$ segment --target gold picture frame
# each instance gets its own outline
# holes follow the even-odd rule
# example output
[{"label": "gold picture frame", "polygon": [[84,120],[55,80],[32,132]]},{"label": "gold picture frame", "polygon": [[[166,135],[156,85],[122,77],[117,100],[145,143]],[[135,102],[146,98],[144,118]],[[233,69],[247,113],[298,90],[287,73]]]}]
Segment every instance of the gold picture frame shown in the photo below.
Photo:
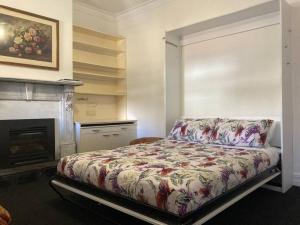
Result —
[{"label": "gold picture frame", "polygon": [[19,66],[33,67],[43,69],[59,70],[59,21],[54,19],[31,13],[24,11],[11,8],[6,6],[0,5],[0,63]]}]

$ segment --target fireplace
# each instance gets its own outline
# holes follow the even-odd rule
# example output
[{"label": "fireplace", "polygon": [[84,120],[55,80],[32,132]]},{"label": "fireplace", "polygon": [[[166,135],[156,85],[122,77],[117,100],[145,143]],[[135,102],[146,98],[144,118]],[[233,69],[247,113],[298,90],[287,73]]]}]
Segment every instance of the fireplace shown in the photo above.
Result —
[{"label": "fireplace", "polygon": [[28,119],[26,120],[0,120],[0,168],[8,168],[43,162],[53,161],[55,157],[55,138],[54,119]]}]

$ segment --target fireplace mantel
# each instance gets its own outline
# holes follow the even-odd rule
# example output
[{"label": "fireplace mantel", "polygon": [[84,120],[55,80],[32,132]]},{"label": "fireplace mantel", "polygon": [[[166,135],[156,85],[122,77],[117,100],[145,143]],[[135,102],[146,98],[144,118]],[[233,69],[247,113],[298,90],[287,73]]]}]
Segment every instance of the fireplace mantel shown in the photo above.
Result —
[{"label": "fireplace mantel", "polygon": [[24,83],[37,84],[54,85],[65,86],[63,85],[74,86],[79,86],[83,85],[83,82],[78,80],[74,80],[64,79],[56,81],[42,80],[26,79],[12,78],[0,77],[0,82],[7,82]]},{"label": "fireplace mantel", "polygon": [[[20,119],[26,112],[31,112],[32,104],[37,105],[35,104],[41,105],[38,111],[49,112],[47,115],[51,114],[53,110],[51,107],[51,102],[56,102],[60,109],[55,113],[56,117],[59,132],[57,135],[57,143],[56,158],[74,153],[75,153],[74,127],[73,118],[73,103],[74,86],[82,85],[81,81],[70,80],[50,81],[23,79],[5,78],[0,78],[0,100],[2,115],[9,115],[7,116],[2,116],[2,119]],[[32,118],[37,118],[40,112],[34,113],[33,111]],[[16,118],[11,118],[10,114],[17,114]],[[19,106],[20,108],[19,112],[15,112]],[[14,112],[11,112],[13,104]]]}]

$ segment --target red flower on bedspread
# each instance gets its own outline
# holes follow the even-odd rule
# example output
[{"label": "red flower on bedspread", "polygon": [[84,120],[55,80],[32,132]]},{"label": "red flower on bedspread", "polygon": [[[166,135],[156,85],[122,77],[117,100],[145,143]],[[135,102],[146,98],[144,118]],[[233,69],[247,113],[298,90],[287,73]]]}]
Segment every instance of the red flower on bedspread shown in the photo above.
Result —
[{"label": "red flower on bedspread", "polygon": [[169,196],[171,192],[169,187],[168,182],[167,180],[161,180],[159,186],[159,190],[156,196],[156,199],[157,207],[161,209],[167,209],[167,204],[168,196]]},{"label": "red flower on bedspread", "polygon": [[205,125],[204,131],[203,129],[202,135],[208,135],[211,130],[211,127],[207,125],[206,127]]},{"label": "red flower on bedspread", "polygon": [[216,157],[211,157],[209,156],[205,158],[209,161],[212,161],[216,159]]},{"label": "red flower on bedspread", "polygon": [[185,134],[186,136],[186,132],[188,124],[185,125],[180,128],[180,135],[184,136]]},{"label": "red flower on bedspread", "polygon": [[111,157],[113,158],[109,158],[107,159],[102,161],[102,163],[108,163],[116,159],[117,158]]},{"label": "red flower on bedspread", "polygon": [[98,181],[98,183],[99,187],[104,188],[105,186],[105,179],[107,175],[108,171],[107,173],[106,166],[102,166],[99,172]]},{"label": "red flower on bedspread", "polygon": [[205,198],[209,196],[211,194],[211,190],[212,186],[213,185],[207,184],[205,186],[199,189],[199,193],[201,193],[204,198],[205,196]]},{"label": "red flower on bedspread", "polygon": [[263,145],[266,143],[267,135],[266,133],[261,133],[260,136],[260,140]]},{"label": "red flower on bedspread", "polygon": [[240,171],[240,174],[243,179],[246,179],[248,176],[248,172],[247,168],[244,168],[244,169]]},{"label": "red flower on bedspread", "polygon": [[216,140],[217,139],[218,131],[219,127],[216,127],[212,130],[211,137],[212,140]]},{"label": "red flower on bedspread", "polygon": [[175,169],[169,168],[163,168],[160,173],[160,175],[165,176],[174,171],[175,171]]},{"label": "red flower on bedspread", "polygon": [[243,131],[245,128],[243,126],[239,125],[238,125],[236,129],[235,136],[235,137],[240,136]]}]

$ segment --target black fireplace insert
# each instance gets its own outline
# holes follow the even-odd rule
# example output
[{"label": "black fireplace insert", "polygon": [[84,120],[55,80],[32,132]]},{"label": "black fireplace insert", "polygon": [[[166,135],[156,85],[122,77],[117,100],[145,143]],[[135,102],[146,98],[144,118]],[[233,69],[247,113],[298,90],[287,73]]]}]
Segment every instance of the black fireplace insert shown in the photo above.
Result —
[{"label": "black fireplace insert", "polygon": [[0,168],[9,168],[14,167],[43,162],[53,161],[55,158],[55,125],[54,119],[28,119],[24,120],[0,120]]}]

